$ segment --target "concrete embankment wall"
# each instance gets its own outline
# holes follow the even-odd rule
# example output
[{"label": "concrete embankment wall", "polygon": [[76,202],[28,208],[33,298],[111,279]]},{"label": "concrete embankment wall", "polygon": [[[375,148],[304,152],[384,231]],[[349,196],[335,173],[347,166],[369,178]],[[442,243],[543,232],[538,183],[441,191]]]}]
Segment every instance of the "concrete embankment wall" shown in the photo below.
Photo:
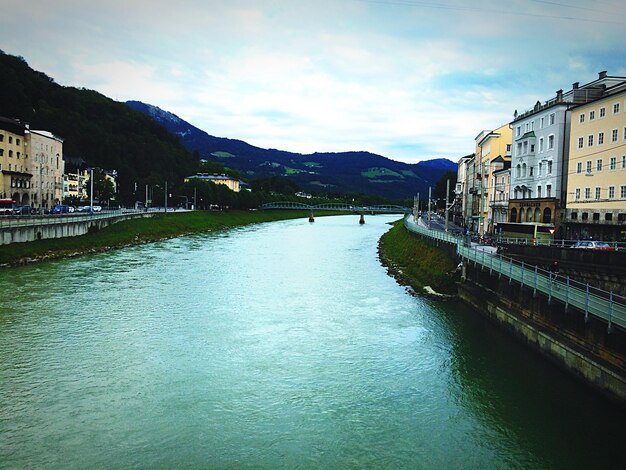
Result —
[{"label": "concrete embankment wall", "polygon": [[0,245],[15,243],[27,242],[44,239],[70,237],[83,235],[87,233],[91,230],[99,230],[112,224],[118,222],[132,218],[143,217],[152,217],[152,213],[139,214],[135,213],[108,218],[74,219],[69,218],[61,222],[42,219],[40,223],[33,223],[25,226],[5,227],[0,227]]},{"label": "concrete embankment wall", "polygon": [[553,300],[550,304],[547,297],[540,295],[534,296],[532,289],[524,288],[514,282],[510,285],[508,278],[489,275],[489,270],[469,263],[465,267],[466,279],[459,286],[459,298],[474,307],[476,311],[493,321],[557,364],[622,405],[626,405],[626,332],[614,327],[610,333],[606,323],[590,316],[585,322],[584,313],[571,308],[567,311],[564,304]]}]

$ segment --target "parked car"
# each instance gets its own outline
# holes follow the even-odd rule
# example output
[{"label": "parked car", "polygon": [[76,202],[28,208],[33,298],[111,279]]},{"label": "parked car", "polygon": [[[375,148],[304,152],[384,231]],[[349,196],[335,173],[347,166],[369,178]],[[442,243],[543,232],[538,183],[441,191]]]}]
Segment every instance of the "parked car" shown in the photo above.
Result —
[{"label": "parked car", "polygon": [[53,207],[52,213],[55,214],[59,214],[68,213],[70,212],[69,207],[70,206],[64,205],[57,205]]},{"label": "parked car", "polygon": [[19,206],[13,209],[13,215],[31,215],[31,213],[33,209],[31,206],[27,205],[22,205],[24,206]]},{"label": "parked car", "polygon": [[589,240],[582,240],[575,243],[571,248],[579,249],[583,249],[600,250],[614,251],[614,247],[605,242]]}]

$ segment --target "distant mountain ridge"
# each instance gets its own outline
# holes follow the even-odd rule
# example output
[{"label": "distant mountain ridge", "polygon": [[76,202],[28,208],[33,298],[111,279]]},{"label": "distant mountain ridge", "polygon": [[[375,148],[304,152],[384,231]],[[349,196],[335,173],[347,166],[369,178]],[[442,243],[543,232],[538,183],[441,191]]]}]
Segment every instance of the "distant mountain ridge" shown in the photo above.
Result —
[{"label": "distant mountain ridge", "polygon": [[383,156],[363,151],[303,154],[272,149],[263,149],[239,140],[213,136],[183,120],[172,113],[139,101],[126,101],[129,107],[143,113],[162,125],[171,133],[179,137],[182,144],[199,158],[214,161],[218,161],[226,166],[240,170],[244,176],[251,179],[274,176],[286,176],[294,179],[303,189],[315,192],[323,191],[332,192],[356,192],[381,196],[394,199],[412,198],[416,193],[427,194],[429,185],[433,187],[446,171],[457,171],[457,164],[447,159],[435,159],[412,164],[394,161]]}]

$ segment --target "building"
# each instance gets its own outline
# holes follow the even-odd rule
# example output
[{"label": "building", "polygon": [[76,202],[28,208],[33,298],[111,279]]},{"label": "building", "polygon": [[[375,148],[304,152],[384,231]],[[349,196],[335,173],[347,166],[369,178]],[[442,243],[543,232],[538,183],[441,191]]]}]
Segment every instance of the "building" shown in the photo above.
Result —
[{"label": "building", "polygon": [[475,156],[476,155],[472,154],[460,158],[458,162],[457,173],[457,181],[455,189],[455,202],[452,215],[454,223],[463,227],[468,224],[468,217],[472,214],[468,214],[468,183],[467,179],[468,169],[468,162],[472,162]]},{"label": "building", "polygon": [[569,239],[593,238],[597,239],[626,241],[626,77],[621,82],[605,88],[603,96],[591,102],[579,105],[571,109],[571,127],[569,148],[565,221],[565,237]]},{"label": "building", "polygon": [[28,145],[26,137],[27,133],[27,126],[19,121],[11,119],[0,117],[0,194],[2,199],[12,199],[21,205],[31,205],[33,185],[31,166],[31,158],[29,158]]},{"label": "building", "polygon": [[240,192],[240,181],[229,176],[223,174],[219,175],[212,175],[200,173],[200,174],[195,175],[184,178],[184,182],[187,183],[193,180],[197,180],[211,182],[216,184],[220,184],[225,185],[230,189],[235,192]]},{"label": "building", "polygon": [[89,179],[89,171],[77,169],[73,171],[69,171],[63,175],[63,200],[69,198],[81,201],[84,201],[88,199],[88,194],[86,188],[86,184]]},{"label": "building", "polygon": [[[556,97],[542,103],[538,101],[533,108],[519,115],[515,112],[511,126],[513,133],[510,198],[509,203],[509,222],[558,225],[564,220],[567,188],[567,176],[570,140],[571,108],[596,100],[603,95],[605,89],[622,81],[619,77],[609,77],[604,71],[599,73],[598,79],[580,87],[578,81],[572,85],[572,89],[566,93],[561,90],[556,91]],[[558,236],[564,236],[561,230]]]},{"label": "building", "polygon": [[47,131],[26,129],[26,136],[27,146],[30,150],[32,162],[32,205],[35,207],[45,207],[49,208],[62,202],[63,196],[63,185],[64,163],[62,156],[63,139]]},{"label": "building", "polygon": [[512,162],[501,159],[497,159],[492,162],[491,179],[491,185],[493,188],[493,197],[490,201],[489,206],[491,211],[490,220],[490,233],[498,233],[498,224],[508,222],[508,207],[510,190],[511,174],[510,166]]},{"label": "building", "polygon": [[477,228],[480,234],[493,233],[494,227],[492,212],[491,201],[494,201],[496,196],[495,186],[493,183],[492,172],[500,170],[504,168],[505,164],[511,161],[512,132],[508,123],[492,131],[484,131],[476,138],[476,155],[477,159],[476,170],[476,177],[477,181],[476,188],[478,192],[478,221]]}]

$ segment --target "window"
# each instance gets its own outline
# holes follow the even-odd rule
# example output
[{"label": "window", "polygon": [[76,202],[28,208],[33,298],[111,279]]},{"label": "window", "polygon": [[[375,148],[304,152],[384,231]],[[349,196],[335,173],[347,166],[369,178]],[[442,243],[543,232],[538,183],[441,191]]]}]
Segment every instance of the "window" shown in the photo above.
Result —
[{"label": "window", "polygon": [[553,125],[555,122],[555,113],[551,113],[549,116],[549,125]]},{"label": "window", "polygon": [[604,118],[605,117],[606,109],[607,108],[603,107],[601,108],[600,108],[599,112],[599,116],[600,118]]},{"label": "window", "polygon": [[601,189],[600,187],[596,187],[595,190],[595,198],[596,200],[600,200],[601,193]]},{"label": "window", "polygon": [[579,137],[578,140],[578,149],[582,149],[584,145],[584,139],[583,137]]},{"label": "window", "polygon": [[580,200],[581,191],[580,188],[576,188],[575,191],[575,199],[576,201]]},{"label": "window", "polygon": [[608,212],[610,213],[605,213],[605,221],[609,222],[612,221],[612,213]]},{"label": "window", "polygon": [[535,146],[536,145],[532,144],[530,146],[530,152],[533,153],[535,152]]},{"label": "window", "polygon": [[626,169],[626,155],[623,155],[622,158],[622,162],[621,167],[622,169]]},{"label": "window", "polygon": [[582,220],[584,221],[588,220],[588,214],[587,212],[583,212],[582,215]]},{"label": "window", "polygon": [[4,140],[4,134],[0,134],[0,142],[3,142]]},{"label": "window", "polygon": [[520,136],[521,132],[521,126],[517,126],[516,129],[516,136]]},{"label": "window", "polygon": [[549,135],[548,138],[548,149],[553,149],[554,147],[554,135]]},{"label": "window", "polygon": [[595,119],[595,110],[591,110],[589,113],[589,120],[591,121]]},{"label": "window", "polygon": [[13,139],[12,136],[9,136],[8,139],[8,143],[11,144]]},{"label": "window", "polygon": [[599,132],[598,137],[598,145],[603,145],[604,141],[604,132]]},{"label": "window", "polygon": [[519,163],[516,168],[516,177],[519,178],[521,177],[521,166]]},{"label": "window", "polygon": [[524,141],[523,144],[523,153],[526,154],[528,153],[528,141]]},{"label": "window", "polygon": [[552,161],[548,161],[548,174],[552,174]]},{"label": "window", "polygon": [[509,154],[511,151],[511,144],[507,144],[506,147],[507,154]]},{"label": "window", "polygon": [[576,167],[576,171],[578,174],[582,173],[582,162],[578,162]]},{"label": "window", "polygon": [[579,123],[584,123],[585,119],[583,118],[585,118],[585,114],[583,113],[582,112],[579,116]]},{"label": "window", "polygon": [[607,195],[608,199],[614,199],[615,195],[615,187],[613,186],[609,186],[608,188]]},{"label": "window", "polygon": [[535,168],[531,166],[530,168],[529,166],[529,176],[533,176],[534,169]]},{"label": "window", "polygon": [[622,199],[626,199],[626,185],[621,185],[620,188],[620,198]]},{"label": "window", "polygon": [[13,151],[11,150],[9,150],[9,157],[13,157]]},{"label": "window", "polygon": [[585,187],[585,199],[587,200],[591,198],[591,188],[587,187],[586,189]]},{"label": "window", "polygon": [[626,127],[624,127],[623,140],[626,140]]},{"label": "window", "polygon": [[538,170],[538,176],[542,176],[543,165],[540,161],[539,163]]},{"label": "window", "polygon": [[552,196],[551,193],[551,185],[549,184],[547,185],[546,186],[546,197],[550,197]]},{"label": "window", "polygon": [[595,221],[599,221],[600,217],[600,214],[598,213],[593,213],[593,220]]},{"label": "window", "polygon": [[592,161],[590,160],[586,162],[586,173],[591,173],[592,171]]},{"label": "window", "polygon": [[527,167],[526,163],[523,163],[522,166],[522,177],[526,177],[527,173]]},{"label": "window", "polygon": [[540,128],[544,128],[544,119],[546,118],[542,117],[540,119]]},{"label": "window", "polygon": [[622,222],[626,221],[626,213],[619,213],[618,216],[618,221],[621,222]]},{"label": "window", "polygon": [[617,143],[618,141],[618,129],[613,129],[611,133],[611,143]]},{"label": "window", "polygon": [[596,171],[598,172],[602,171],[603,161],[602,159],[597,159],[596,166]]},{"label": "window", "polygon": [[522,151],[522,144],[523,143],[519,142],[517,144],[517,154],[520,155],[521,155]]},{"label": "window", "polygon": [[4,149],[0,149],[0,156],[3,156],[4,154]]},{"label": "window", "polygon": [[537,186],[537,197],[540,198],[542,197],[542,188],[539,184],[539,186]]},{"label": "window", "polygon": [[609,169],[611,170],[615,170],[616,168],[616,157],[610,157]]},{"label": "window", "polygon": [[613,106],[613,114],[618,114],[620,110],[620,103],[614,103]]},{"label": "window", "polygon": [[593,137],[594,137],[593,135],[589,135],[588,138],[588,147],[592,147],[593,145],[593,139],[594,141]]}]

